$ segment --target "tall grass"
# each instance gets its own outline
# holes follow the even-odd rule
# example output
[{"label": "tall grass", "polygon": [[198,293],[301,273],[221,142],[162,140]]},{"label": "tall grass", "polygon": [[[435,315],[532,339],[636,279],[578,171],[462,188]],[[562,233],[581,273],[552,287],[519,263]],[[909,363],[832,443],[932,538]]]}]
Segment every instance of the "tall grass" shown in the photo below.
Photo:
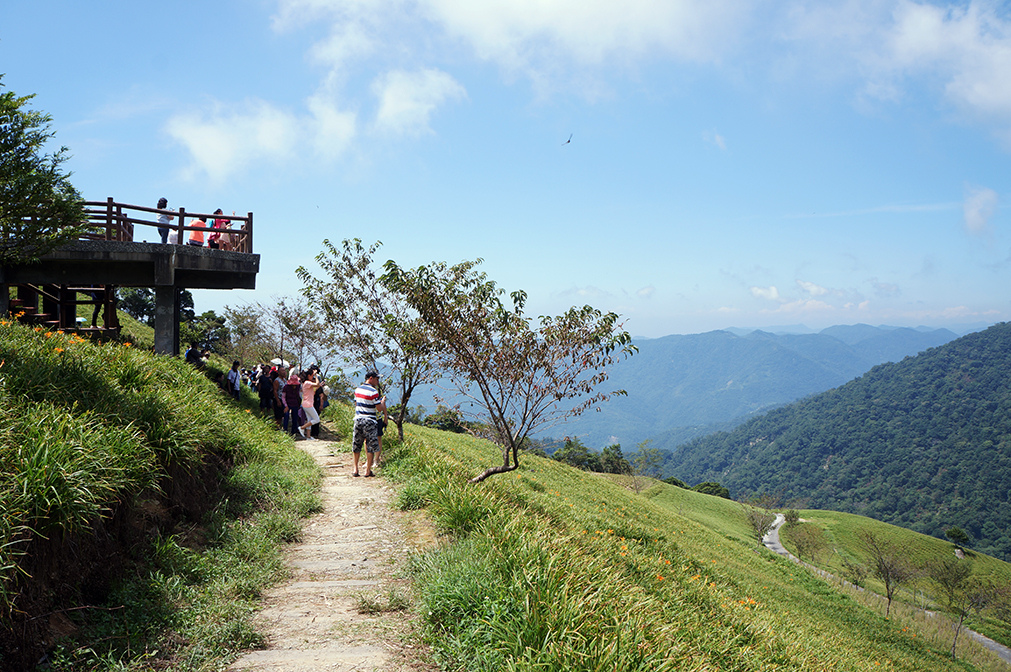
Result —
[{"label": "tall grass", "polygon": [[549,460],[526,456],[520,469],[474,486],[463,483],[497,454],[497,448],[473,438],[411,427],[406,445],[396,454],[390,474],[416,495],[400,505],[426,502],[435,522],[454,542],[414,559],[413,567],[420,592],[426,637],[442,670],[939,670],[1000,669],[1003,664],[950,662],[944,644],[922,638],[871,610],[807,570],[755,546],[738,504],[662,485],[640,496],[603,477],[571,469]]},{"label": "tall grass", "polygon": [[[261,643],[249,623],[260,591],[283,573],[278,544],[299,538],[300,518],[318,509],[319,469],[290,439],[250,412],[252,403],[234,404],[202,374],[178,359],[155,356],[120,343],[94,344],[77,337],[0,321],[0,560],[0,623],[8,638],[19,623],[38,623],[38,609],[66,616],[76,633],[51,652],[51,670],[140,669],[156,660],[158,669],[204,669],[220,665],[237,651]],[[120,563],[127,570],[101,602],[86,577],[67,576],[64,584],[48,586],[57,602],[40,603],[36,585],[51,578],[31,569],[46,566],[45,555],[71,544],[84,549],[92,532],[100,528],[107,537],[123,536],[134,547],[121,549]],[[9,656],[1,656],[0,668],[17,669]],[[82,610],[72,602],[88,598]]]}]

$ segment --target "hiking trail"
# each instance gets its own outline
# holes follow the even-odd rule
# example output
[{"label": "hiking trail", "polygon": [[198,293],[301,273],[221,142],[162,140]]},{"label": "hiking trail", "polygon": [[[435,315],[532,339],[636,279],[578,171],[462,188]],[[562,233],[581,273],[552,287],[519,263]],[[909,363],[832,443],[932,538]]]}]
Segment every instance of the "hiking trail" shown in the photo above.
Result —
[{"label": "hiking trail", "polygon": [[[227,669],[233,672],[370,672],[402,672],[434,669],[422,663],[411,611],[403,606],[410,604],[410,581],[403,576],[409,554],[435,546],[436,534],[420,512],[403,512],[390,508],[396,494],[382,477],[365,478],[363,451],[360,477],[352,477],[353,459],[347,442],[324,440],[304,441],[297,444],[314,458],[323,471],[322,511],[305,520],[301,541],[289,545],[284,552],[292,576],[264,592],[255,626],[266,636],[267,648],[245,653]],[[321,435],[325,439],[334,436],[324,428]]]}]

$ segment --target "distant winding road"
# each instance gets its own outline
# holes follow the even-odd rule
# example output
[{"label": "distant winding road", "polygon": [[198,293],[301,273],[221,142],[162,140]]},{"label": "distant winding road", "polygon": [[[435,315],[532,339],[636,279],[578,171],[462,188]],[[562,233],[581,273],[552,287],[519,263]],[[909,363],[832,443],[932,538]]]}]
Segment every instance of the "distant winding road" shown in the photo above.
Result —
[{"label": "distant winding road", "polygon": [[[822,576],[828,578],[837,578],[823,570],[803,562],[798,558],[789,553],[781,543],[779,536],[779,529],[785,521],[785,515],[776,513],[776,519],[771,529],[762,539],[763,544],[769,549],[778,554],[788,558],[796,563],[801,564],[815,571]],[[968,628],[963,628],[963,630],[997,655],[1007,664],[1011,666],[1011,649]]]}]

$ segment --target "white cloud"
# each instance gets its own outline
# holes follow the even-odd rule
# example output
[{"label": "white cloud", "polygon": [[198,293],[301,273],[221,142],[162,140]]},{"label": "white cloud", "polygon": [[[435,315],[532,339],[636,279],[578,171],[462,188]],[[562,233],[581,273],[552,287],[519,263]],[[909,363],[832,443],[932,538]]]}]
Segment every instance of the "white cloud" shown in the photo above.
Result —
[{"label": "white cloud", "polygon": [[427,0],[422,3],[428,15],[442,24],[450,34],[469,43],[479,57],[497,62],[510,69],[544,68],[559,58],[581,64],[598,65],[609,59],[626,60],[660,54],[691,61],[713,61],[735,44],[738,28],[747,17],[753,4],[719,0],[627,0],[621,3],[578,0],[483,0]]},{"label": "white cloud", "polygon": [[313,60],[326,66],[337,72],[341,72],[353,61],[373,53],[377,48],[376,40],[370,33],[368,28],[358,23],[337,24],[332,27],[331,33],[326,39],[311,46],[309,54]]},{"label": "white cloud", "polygon": [[312,122],[309,126],[314,150],[319,155],[328,160],[335,159],[345,152],[356,134],[356,114],[339,110],[335,102],[329,99],[325,94],[318,93],[307,100],[307,106],[312,117]]},{"label": "white cloud", "polygon": [[[930,84],[956,108],[979,120],[996,124],[998,134],[1007,134],[1011,129],[1011,24],[999,4],[990,0],[971,0],[967,3],[950,3],[941,6],[925,2],[909,0],[894,0],[890,2],[856,2],[843,5],[862,8],[849,13],[853,20],[863,16],[865,28],[852,30],[844,40],[856,56],[856,64],[867,77],[866,95],[891,102],[903,99],[903,88],[917,80]],[[855,22],[840,21],[842,26],[853,26]],[[836,37],[844,28],[836,28]],[[888,10],[888,15],[882,15],[881,10]]]},{"label": "white cloud", "polygon": [[183,113],[169,118],[166,127],[167,133],[187,148],[192,158],[192,164],[187,172],[191,178],[203,172],[212,182],[221,182],[229,176],[258,162],[265,161],[274,162],[286,160],[293,155],[296,141],[300,134],[300,122],[292,115],[264,101],[251,100],[231,109],[216,103],[211,113]]},{"label": "white cloud", "polygon": [[971,234],[983,234],[989,232],[989,222],[996,210],[998,201],[998,195],[993,189],[979,187],[968,188],[963,207],[965,228]]},{"label": "white cloud", "polygon": [[880,298],[889,298],[899,296],[901,293],[899,286],[893,283],[889,283],[880,281],[873,277],[870,281],[876,295]]},{"label": "white cloud", "polygon": [[375,122],[375,130],[384,133],[390,132],[400,135],[418,135],[432,132],[429,123],[432,113],[445,102],[466,98],[466,92],[463,86],[446,73],[435,69],[427,69],[417,72],[392,71],[374,81],[372,90],[379,100],[379,106]]},{"label": "white cloud", "polygon": [[801,70],[821,78],[858,78],[859,105],[874,101],[895,104],[905,101],[909,88],[925,84],[969,118],[988,124],[1011,146],[1011,22],[1002,4],[994,0],[931,2],[923,0],[846,0],[842,2],[825,2],[821,0],[797,0],[786,8],[780,33],[787,50],[776,57],[794,67],[785,76],[796,77]]},{"label": "white cloud", "polygon": [[[509,73],[527,76],[541,89],[551,76],[577,69],[614,65],[627,66],[651,58],[670,58],[690,62],[718,62],[742,43],[740,37],[759,3],[755,0],[627,0],[621,3],[572,0],[331,0],[278,0],[273,22],[274,30],[287,31],[322,21],[332,23],[330,36],[311,47],[313,59],[338,66],[363,53],[382,54],[402,65],[428,59],[440,49],[466,48],[477,58],[495,63]],[[592,97],[596,83],[585,79],[578,84]]]},{"label": "white cloud", "polygon": [[727,150],[726,142],[724,137],[715,131],[705,131],[703,134],[703,138],[705,142],[713,144],[718,148],[723,151]]},{"label": "white cloud", "polygon": [[945,94],[958,105],[985,116],[996,116],[1007,121],[1011,114],[1011,22],[999,17],[995,3],[976,0],[964,5],[941,7],[904,0],[897,6],[895,27],[892,34],[891,49],[897,66],[912,71],[927,68],[943,78]]},{"label": "white cloud", "polygon": [[790,302],[785,302],[773,309],[768,309],[761,311],[767,313],[772,313],[798,315],[817,313],[822,313],[836,311],[835,307],[825,302],[813,299],[803,299]]},{"label": "white cloud", "polygon": [[829,290],[816,284],[807,281],[797,280],[797,285],[804,291],[813,296],[822,296],[828,293]]},{"label": "white cloud", "polygon": [[775,301],[779,301],[780,297],[778,289],[774,286],[767,287],[767,288],[752,286],[750,289],[752,295],[758,298],[766,299]]},{"label": "white cloud", "polygon": [[640,298],[647,299],[651,298],[655,292],[655,286],[651,285],[639,289],[636,293],[636,296]]},{"label": "white cloud", "polygon": [[307,151],[311,151],[326,160],[333,160],[344,152],[356,135],[356,114],[338,110],[335,102],[321,92],[306,100],[308,114],[297,115],[260,100],[253,100],[231,107],[218,103],[211,105],[209,112],[177,114],[169,119],[165,128],[168,134],[187,149],[191,157],[191,164],[184,172],[184,178],[195,179],[202,175],[217,185],[233,176],[260,164],[276,167]]},{"label": "white cloud", "polygon": [[376,23],[382,20],[388,20],[404,11],[405,0],[278,0],[277,4],[278,10],[272,21],[273,28],[280,32],[303,26],[327,18],[338,22],[357,21]]},{"label": "white cloud", "polygon": [[572,287],[556,294],[555,297],[563,299],[567,301],[572,300],[578,300],[580,301],[592,299],[597,301],[604,300],[610,300],[615,297],[609,292],[594,286],[587,286],[583,287]]}]

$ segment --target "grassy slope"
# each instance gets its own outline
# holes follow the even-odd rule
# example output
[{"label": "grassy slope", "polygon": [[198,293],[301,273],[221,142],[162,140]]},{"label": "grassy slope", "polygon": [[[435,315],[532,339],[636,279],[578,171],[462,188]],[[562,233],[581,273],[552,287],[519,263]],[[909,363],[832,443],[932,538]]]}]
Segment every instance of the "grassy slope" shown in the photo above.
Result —
[{"label": "grassy slope", "polygon": [[[843,557],[867,565],[870,560],[859,535],[863,531],[869,531],[892,546],[902,549],[903,553],[915,566],[922,567],[930,561],[953,555],[956,548],[952,543],[875,520],[848,513],[818,510],[804,510],[799,512],[804,525],[814,525],[822,530],[827,548],[814,559],[814,564],[836,576],[846,577]],[[965,554],[973,563],[974,574],[991,578],[1002,585],[1011,585],[1011,565],[998,559],[966,549]],[[934,588],[929,581],[922,577],[899,592],[898,600],[934,609],[938,606],[929,600]],[[972,628],[1007,645],[1011,645],[1011,627],[1006,623],[989,618],[976,618],[969,624]],[[796,552],[791,542],[791,529],[788,525],[781,533],[781,540],[788,549]],[[884,595],[884,586],[871,576],[866,582],[867,588]]]},{"label": "grassy slope", "polygon": [[[201,374],[177,358],[162,357],[116,343],[93,344],[77,337],[0,321],[0,511],[0,670],[22,670],[39,658],[38,643],[51,634],[52,618],[37,618],[38,613],[61,615],[61,630],[75,634],[52,654],[53,669],[135,669],[145,659],[167,669],[206,669],[259,640],[249,624],[259,591],[283,573],[278,545],[298,537],[300,518],[318,507],[319,468],[289,440],[252,414],[257,402],[247,390],[240,405],[232,402]],[[119,566],[120,582],[109,568]],[[79,603],[101,608],[74,609]]]},{"label": "grassy slope", "polygon": [[411,427],[407,449],[394,454],[388,471],[401,481],[402,506],[427,504],[437,524],[458,541],[416,563],[431,644],[444,669],[673,670],[935,670],[986,669],[948,660],[943,644],[927,642],[845,596],[806,570],[756,547],[737,503],[662,485],[639,497],[613,481],[539,458],[525,457],[522,468],[477,485],[464,485],[464,479],[500,459],[494,446],[463,436]]},{"label": "grassy slope", "polygon": [[[154,328],[140,322],[120,309],[117,313],[120,326],[120,340],[124,342],[130,342],[132,346],[144,350],[152,350],[154,345]],[[88,304],[77,304],[77,315],[85,320],[85,326],[90,326],[93,312],[93,306]],[[78,294],[81,300],[89,299],[84,294]],[[97,319],[100,326],[102,319],[101,313]]]},{"label": "grassy slope", "polygon": [[[637,496],[612,479],[575,470],[552,461],[525,456],[522,468],[472,487],[464,479],[501,459],[495,446],[467,437],[410,426],[407,447],[391,451],[388,474],[401,481],[402,507],[427,506],[439,526],[457,542],[417,560],[415,567],[434,653],[445,669],[672,670],[927,670],[986,669],[948,660],[945,645],[920,638],[839,593],[807,571],[757,548],[737,503],[662,485]],[[0,325],[4,412],[0,422],[3,465],[4,566],[20,561],[16,541],[61,517],[68,527],[84,528],[122,499],[153,494],[145,488],[175,463],[197,463],[210,453],[236,460],[224,492],[229,496],[204,524],[199,544],[189,535],[166,534],[152,539],[153,566],[118,588],[114,598],[130,606],[134,621],[117,612],[105,622],[81,624],[81,636],[127,645],[134,651],[158,649],[179,669],[199,669],[257,641],[246,621],[260,589],[279,574],[276,541],[297,538],[297,518],[315,506],[306,491],[319,477],[287,440],[231,405],[205,379],[180,362],[112,344],[98,346],[13,325]],[[805,512],[847,549],[848,526],[818,512]],[[63,669],[102,669],[87,650],[62,653]],[[43,457],[75,468],[31,469]],[[54,502],[50,485],[72,495]],[[116,647],[108,656],[131,657]],[[17,576],[8,565],[5,579]]]}]

